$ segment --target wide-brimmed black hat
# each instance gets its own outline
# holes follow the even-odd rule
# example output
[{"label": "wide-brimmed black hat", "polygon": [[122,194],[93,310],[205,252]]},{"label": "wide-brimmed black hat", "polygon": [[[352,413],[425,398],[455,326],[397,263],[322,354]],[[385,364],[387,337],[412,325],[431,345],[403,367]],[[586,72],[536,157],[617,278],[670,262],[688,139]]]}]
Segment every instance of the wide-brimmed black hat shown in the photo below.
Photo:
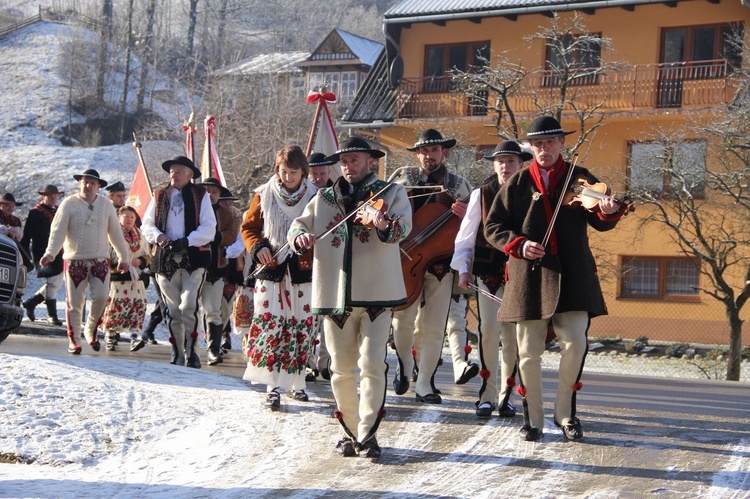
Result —
[{"label": "wide-brimmed black hat", "polygon": [[496,156],[507,155],[516,155],[520,157],[522,162],[527,161],[533,158],[532,154],[526,151],[523,151],[517,142],[510,140],[501,142],[497,145],[492,153],[488,155],[484,155],[484,159],[493,160]]},{"label": "wide-brimmed black hat", "polygon": [[526,136],[522,140],[528,141],[532,140],[556,137],[567,135],[574,133],[573,131],[567,132],[563,130],[559,121],[552,117],[548,116],[544,116],[536,119],[531,125]]},{"label": "wide-brimmed black hat", "polygon": [[162,163],[162,169],[168,173],[169,173],[171,165],[177,164],[185,166],[191,169],[193,173],[193,178],[201,177],[201,173],[200,169],[195,166],[192,160],[184,156],[177,156],[173,158]]},{"label": "wide-brimmed black hat", "polygon": [[221,185],[220,181],[216,178],[212,177],[208,177],[202,182],[196,183],[196,185],[209,186],[214,186],[220,189],[220,199],[223,197],[233,197],[231,191],[225,187]]},{"label": "wide-brimmed black hat", "polygon": [[73,178],[77,181],[84,177],[88,177],[96,179],[100,183],[100,188],[104,188],[108,183],[108,182],[102,179],[99,174],[97,170],[93,169],[86,169],[83,173],[79,174],[73,174]]},{"label": "wide-brimmed black hat", "polygon": [[408,151],[415,151],[421,147],[431,145],[440,145],[444,148],[453,148],[456,144],[456,139],[444,139],[439,131],[432,129],[427,129],[420,132],[414,146],[410,148],[406,147]]},{"label": "wide-brimmed black hat", "polygon": [[307,157],[308,165],[311,167],[323,166],[327,166],[335,164],[335,161],[331,161],[326,158],[325,154],[319,152],[311,154]]},{"label": "wide-brimmed black hat", "polygon": [[1,197],[0,198],[0,203],[12,203],[16,205],[17,206],[21,206],[24,204],[21,202],[16,202],[15,198],[12,193],[6,193]]},{"label": "wide-brimmed black hat", "polygon": [[220,195],[219,199],[230,199],[235,200],[238,199],[234,197],[231,191],[227,188],[223,186],[220,186]]},{"label": "wide-brimmed black hat", "polygon": [[105,190],[111,193],[118,192],[126,192],[127,190],[125,186],[121,181],[117,181],[108,186],[107,186]]},{"label": "wide-brimmed black hat", "polygon": [[369,154],[374,158],[379,158],[385,156],[385,152],[380,150],[371,148],[367,141],[358,137],[349,137],[339,146],[339,150],[335,153],[325,158],[325,159],[334,163],[338,162],[341,154],[352,152],[364,152]]},{"label": "wide-brimmed black hat", "polygon": [[56,194],[60,194],[60,195],[64,194],[64,191],[59,191],[58,187],[53,184],[49,184],[41,190],[37,191],[41,195]]}]

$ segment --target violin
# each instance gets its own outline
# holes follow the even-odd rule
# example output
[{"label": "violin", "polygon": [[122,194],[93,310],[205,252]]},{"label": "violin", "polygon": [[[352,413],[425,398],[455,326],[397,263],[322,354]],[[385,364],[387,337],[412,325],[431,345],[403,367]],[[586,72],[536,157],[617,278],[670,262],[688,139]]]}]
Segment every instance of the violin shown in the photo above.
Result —
[{"label": "violin", "polygon": [[568,189],[563,197],[562,204],[567,207],[574,208],[580,206],[591,212],[600,212],[599,201],[602,199],[611,199],[621,206],[626,208],[625,215],[632,211],[635,211],[633,204],[618,200],[611,196],[611,188],[603,182],[589,183],[588,178],[583,175],[577,174],[571,180]]},{"label": "violin", "polygon": [[[376,215],[380,212],[384,213],[384,219],[389,222],[393,222],[393,219],[387,215],[388,205],[382,198],[380,198],[374,201],[368,201],[358,208],[354,219],[354,223],[363,225],[366,229],[371,229],[375,228],[374,220]],[[372,200],[372,195],[368,198]]]}]

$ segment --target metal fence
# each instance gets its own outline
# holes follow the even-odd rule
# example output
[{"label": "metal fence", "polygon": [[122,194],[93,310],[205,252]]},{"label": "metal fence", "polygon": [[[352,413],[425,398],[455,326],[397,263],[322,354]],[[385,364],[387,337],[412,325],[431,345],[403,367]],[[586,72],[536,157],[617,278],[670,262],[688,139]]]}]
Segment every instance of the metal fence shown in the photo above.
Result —
[{"label": "metal fence", "polygon": [[[729,334],[729,325],[718,321],[709,321],[662,318],[668,315],[666,310],[662,317],[643,317],[641,313],[643,305],[637,301],[618,303],[621,314],[623,307],[630,310],[627,317],[608,316],[593,318],[589,336],[589,351],[584,372],[612,373],[693,379],[707,379],[724,380],[726,375]],[[470,341],[476,349],[476,334],[478,321],[475,297],[470,297],[466,321]],[[741,370],[741,381],[750,383],[750,337],[743,333],[744,343]],[[559,348],[555,338],[548,346],[543,361],[544,368],[556,369],[559,364]],[[691,339],[711,337],[713,341],[709,344]],[[708,336],[707,330],[713,330]]]}]

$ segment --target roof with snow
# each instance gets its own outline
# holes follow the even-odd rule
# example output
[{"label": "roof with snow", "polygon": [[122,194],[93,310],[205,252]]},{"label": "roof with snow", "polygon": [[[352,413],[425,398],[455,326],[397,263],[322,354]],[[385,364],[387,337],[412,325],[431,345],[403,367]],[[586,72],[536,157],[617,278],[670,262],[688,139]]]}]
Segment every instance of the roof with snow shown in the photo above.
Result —
[{"label": "roof with snow", "polygon": [[674,3],[687,0],[576,0],[572,1],[568,0],[402,0],[386,11],[384,15],[386,22],[419,22],[418,16],[443,16],[450,15],[452,19],[463,19],[480,17],[510,15],[549,11],[592,9],[617,6],[626,7],[656,3]]},{"label": "roof with snow", "polygon": [[333,29],[305,61],[299,64],[300,67],[306,67],[348,64],[361,64],[372,67],[384,46],[382,43],[353,34],[340,29]]},{"label": "roof with snow", "polygon": [[294,51],[296,52],[276,52],[257,55],[244,60],[216,72],[217,75],[245,76],[259,74],[270,74],[297,73],[302,72],[297,65],[301,62],[306,60],[310,56],[310,52]]}]

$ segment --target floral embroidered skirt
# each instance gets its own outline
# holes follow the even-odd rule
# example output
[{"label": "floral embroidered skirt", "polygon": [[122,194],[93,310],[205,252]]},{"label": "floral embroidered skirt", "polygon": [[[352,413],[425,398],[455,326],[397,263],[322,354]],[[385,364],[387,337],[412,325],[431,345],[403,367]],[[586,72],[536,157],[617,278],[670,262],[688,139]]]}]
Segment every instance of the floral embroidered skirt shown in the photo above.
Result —
[{"label": "floral embroidered skirt", "polygon": [[121,332],[141,332],[146,312],[147,302],[144,283],[140,281],[111,281],[109,295],[102,320],[104,333]]},{"label": "floral embroidered skirt", "polygon": [[254,313],[250,329],[247,350],[247,367],[243,379],[285,389],[303,390],[305,386],[305,367],[315,339],[314,317],[311,312],[311,283],[293,284],[287,272],[281,282],[258,280],[254,289]]}]

